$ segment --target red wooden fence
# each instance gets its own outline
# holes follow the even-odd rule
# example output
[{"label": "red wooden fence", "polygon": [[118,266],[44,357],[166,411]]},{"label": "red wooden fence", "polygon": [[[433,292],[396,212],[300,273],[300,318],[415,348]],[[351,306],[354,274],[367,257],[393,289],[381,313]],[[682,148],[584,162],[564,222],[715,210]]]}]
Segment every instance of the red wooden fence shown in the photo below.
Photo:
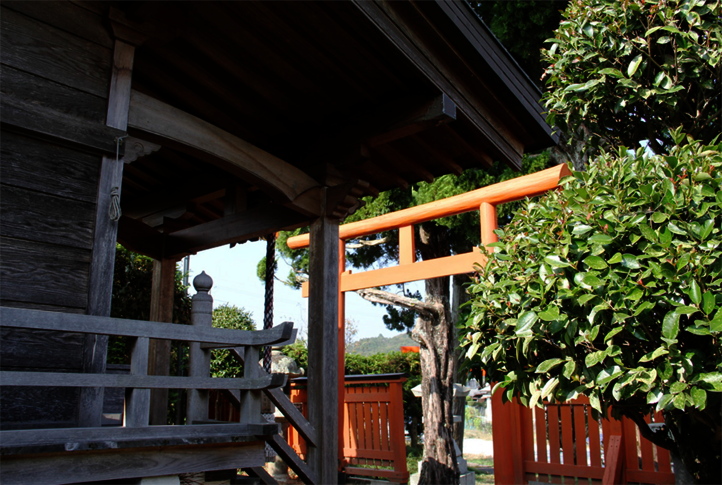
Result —
[{"label": "red wooden fence", "polygon": [[[515,402],[502,404],[499,392],[492,399],[494,446],[494,464],[496,484],[514,484],[530,482],[612,484],[625,483],[674,484],[674,476],[671,469],[669,452],[641,437],[634,422],[624,417],[621,421],[605,419],[600,422],[593,418],[588,400],[584,397],[559,405],[546,404],[543,408],[529,409]],[[648,417],[648,422],[662,422],[661,413]]]},{"label": "red wooden fence", "polygon": [[[406,462],[402,385],[407,380],[402,374],[346,376],[344,411],[344,417],[342,425],[343,435],[343,470],[349,475],[358,475],[384,478],[392,482],[407,483],[409,478]],[[304,379],[297,379],[292,382],[291,391],[291,400],[305,415],[307,399]],[[305,442],[291,426],[288,433],[288,442],[301,457],[305,455]]]}]

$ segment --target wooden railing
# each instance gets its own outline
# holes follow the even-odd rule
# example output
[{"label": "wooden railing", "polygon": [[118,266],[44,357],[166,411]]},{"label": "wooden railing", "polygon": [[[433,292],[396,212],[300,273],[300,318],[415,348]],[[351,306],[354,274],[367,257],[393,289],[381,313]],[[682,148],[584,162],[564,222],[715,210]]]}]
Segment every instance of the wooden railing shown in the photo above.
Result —
[{"label": "wooden railing", "polygon": [[[640,436],[636,424],[625,417],[621,421],[613,419],[594,420],[588,400],[583,397],[564,404],[547,404],[542,408],[528,409],[515,401],[502,405],[497,401],[493,409],[495,479],[497,484],[509,484],[533,482],[557,483],[582,482],[602,485],[628,483],[674,484],[674,476],[671,470],[669,451],[656,446]],[[663,423],[661,413],[647,417],[648,422]],[[491,399],[501,401],[497,395]]]},{"label": "wooden railing", "polygon": [[[203,273],[193,281],[198,293],[193,297],[192,326],[12,308],[0,307],[0,327],[131,337],[133,342],[129,375],[49,372],[0,371],[2,387],[19,386],[25,387],[126,388],[123,427],[0,430],[0,451],[3,455],[2,480],[4,484],[59,483],[115,479],[263,466],[264,460],[264,441],[278,435],[278,425],[267,423],[260,413],[261,392],[276,390],[285,384],[285,375],[267,375],[257,366],[245,366],[243,378],[210,378],[210,351],[216,348],[229,348],[251,362],[258,362],[261,347],[287,341],[293,336],[292,324],[288,322],[268,330],[256,331],[231,330],[212,328],[212,299],[209,292],[213,280]],[[147,375],[148,343],[151,338],[190,342],[190,368],[188,377]],[[194,426],[149,426],[149,389],[188,389],[188,410],[186,421]],[[236,391],[241,407],[239,421],[235,423],[210,422],[208,414],[208,390],[220,389]],[[47,406],[53,406],[53,394],[47,394]]]},{"label": "wooden railing", "polygon": [[[406,461],[402,386],[406,379],[405,374],[387,374],[383,375],[345,376],[344,420],[342,425],[343,437],[343,470],[347,475],[379,477],[398,483],[407,483],[409,479]],[[305,414],[307,401],[305,377],[291,381],[291,402],[301,408],[301,412]],[[306,454],[306,442],[293,428],[289,428],[288,443],[301,457]]]}]

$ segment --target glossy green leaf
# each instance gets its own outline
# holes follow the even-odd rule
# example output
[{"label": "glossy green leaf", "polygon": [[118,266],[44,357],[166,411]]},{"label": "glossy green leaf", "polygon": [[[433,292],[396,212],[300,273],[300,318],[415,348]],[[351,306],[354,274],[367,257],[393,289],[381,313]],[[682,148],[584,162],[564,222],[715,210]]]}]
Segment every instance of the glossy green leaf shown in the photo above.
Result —
[{"label": "glossy green leaf", "polygon": [[667,313],[663,319],[662,330],[662,334],[665,338],[670,339],[674,339],[677,335],[679,331],[679,320],[680,314],[673,310]]},{"label": "glossy green leaf", "polygon": [[692,280],[689,290],[689,295],[692,302],[698,305],[702,302],[702,292],[700,287],[696,280]]},{"label": "glossy green leaf", "polygon": [[608,266],[606,262],[601,257],[597,256],[589,256],[584,259],[584,263],[588,266],[593,269],[600,270],[606,269]]},{"label": "glossy green leaf", "polygon": [[538,373],[545,373],[562,363],[565,362],[563,359],[557,358],[553,358],[544,361],[538,366],[535,372]]},{"label": "glossy green leaf", "polygon": [[588,238],[589,243],[605,245],[610,244],[613,240],[611,237],[605,234],[596,234]]},{"label": "glossy green leaf", "polygon": [[627,69],[627,75],[631,78],[636,72],[642,61],[642,55],[640,54],[636,56],[635,56],[630,63]]}]

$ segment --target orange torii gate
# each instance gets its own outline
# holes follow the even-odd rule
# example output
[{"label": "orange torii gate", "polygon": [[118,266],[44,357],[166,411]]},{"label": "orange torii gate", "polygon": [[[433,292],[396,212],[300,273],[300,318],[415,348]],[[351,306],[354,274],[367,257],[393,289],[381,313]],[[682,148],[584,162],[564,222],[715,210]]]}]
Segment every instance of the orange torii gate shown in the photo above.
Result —
[{"label": "orange torii gate", "polygon": [[[496,241],[497,237],[493,232],[497,227],[497,205],[539,195],[557,187],[561,178],[571,174],[568,167],[563,164],[539,172],[492,185],[452,197],[405,209],[362,221],[341,225],[339,231],[339,319],[338,323],[339,339],[339,423],[343,422],[345,350],[345,292],[473,272],[475,264],[484,264],[486,260],[478,248],[468,253],[416,262],[413,225],[476,210],[480,212],[481,243],[485,245]],[[356,273],[346,270],[345,251],[346,240],[397,229],[399,230],[399,265]],[[289,249],[309,248],[310,235],[306,234],[287,239]],[[339,426],[339,458],[343,461],[343,430]],[[303,296],[308,297],[310,281],[303,285]]]}]

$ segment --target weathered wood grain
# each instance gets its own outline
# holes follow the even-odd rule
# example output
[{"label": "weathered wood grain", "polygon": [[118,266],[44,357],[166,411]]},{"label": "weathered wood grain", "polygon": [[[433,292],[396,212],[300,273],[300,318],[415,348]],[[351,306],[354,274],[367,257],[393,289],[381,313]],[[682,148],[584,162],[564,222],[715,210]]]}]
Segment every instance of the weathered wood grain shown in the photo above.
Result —
[{"label": "weathered wood grain", "polygon": [[5,131],[2,135],[2,142],[0,146],[0,156],[2,160],[0,167],[0,178],[4,184],[29,189],[83,202],[95,203],[99,168],[99,156],[52,144],[43,140]]},{"label": "weathered wood grain", "polygon": [[40,449],[47,451],[75,451],[128,448],[148,446],[233,442],[254,441],[257,437],[278,433],[278,425],[274,423],[256,423],[242,424],[235,423],[231,424],[218,424],[175,426],[165,425],[141,428],[137,427],[50,429],[40,430],[19,430],[3,431],[0,435],[1,439],[0,446],[5,454],[24,454]]},{"label": "weathered wood grain", "polygon": [[[124,426],[129,427],[141,427],[148,426],[149,422],[150,396],[150,389],[126,388],[126,401],[124,417]],[[131,353],[130,376],[147,376],[148,372],[148,357],[149,339],[144,337],[134,339],[132,347]]]},{"label": "weathered wood grain", "polygon": [[[0,297],[4,300],[54,305],[73,308],[85,308],[87,304],[87,291],[88,283],[87,276],[90,259],[90,254],[88,250],[30,241],[0,237],[0,249],[2,256],[0,260]],[[3,213],[3,226],[7,215]]]},{"label": "weathered wood grain", "polygon": [[[105,118],[107,100],[103,97],[81,91],[27,72],[21,71],[8,66],[2,66],[0,94],[56,110],[65,114],[93,122],[102,123]],[[26,3],[41,4],[37,2],[21,2]]]},{"label": "weathered wood grain", "polygon": [[0,38],[3,46],[0,52],[0,63],[10,66],[104,98],[108,96],[111,60],[111,50],[8,9],[3,8],[0,18]]},{"label": "weathered wood grain", "polygon": [[38,372],[5,371],[0,371],[0,379],[4,386],[17,386],[26,387],[30,386],[85,387],[102,387],[178,389],[229,389],[258,390],[281,387],[285,384],[286,376],[282,374],[274,374],[253,379],[231,378],[213,378],[166,376],[123,375]]},{"label": "weathered wood grain", "polygon": [[81,147],[86,150],[109,154],[115,159],[117,153],[120,157],[124,152],[122,146],[118,149],[116,139],[125,135],[123,131],[67,114],[57,110],[8,96],[1,99],[0,121],[4,124],[15,128],[32,132],[40,136],[47,137],[64,144]]},{"label": "weathered wood grain", "polygon": [[30,455],[3,458],[3,485],[51,485],[81,482],[97,482],[105,480],[167,475],[259,466],[264,463],[264,446],[262,442],[226,443],[189,446],[166,447],[161,454],[156,447],[139,448],[112,452],[72,452],[72,460],[68,460],[67,454],[52,454]]},{"label": "weathered wood grain", "polygon": [[0,338],[2,342],[2,351],[0,355],[0,365],[5,370],[26,369],[31,366],[39,369],[50,370],[66,369],[79,371],[82,367],[82,356],[83,336],[75,333],[33,330],[12,328],[0,328]]},{"label": "weathered wood grain", "polygon": [[268,389],[263,392],[283,413],[283,414],[303,438],[308,443],[313,446],[317,446],[318,442],[317,434],[315,429],[284,393],[279,389]]},{"label": "weathered wood grain", "polygon": [[2,212],[2,225],[0,225],[0,236],[10,237],[84,249],[90,249],[92,245],[93,221],[95,206],[90,203],[58,197],[17,187],[2,185],[2,198],[0,198],[0,212]]},{"label": "weathered wood grain", "polygon": [[334,483],[337,479],[338,453],[338,341],[339,283],[339,231],[338,220],[322,217],[312,223],[310,241],[310,280],[314,282],[310,289],[309,309],[308,350],[309,373],[308,386],[308,420],[316,428],[318,439],[318,447],[308,447],[308,460],[320,483]]},{"label": "weathered wood grain", "polygon": [[[49,428],[54,427],[70,427],[77,426],[76,408],[79,394],[79,389],[52,387],[8,387],[4,386],[0,395],[0,429],[6,430],[11,429]],[[52,395],[55,399],[46,399]],[[5,477],[3,472],[3,483]]]},{"label": "weathered wood grain", "polygon": [[3,6],[39,21],[107,48],[112,48],[113,41],[107,28],[103,23],[103,18],[99,15],[70,2],[32,2],[13,0],[3,0]]},{"label": "weathered wood grain", "polygon": [[272,345],[289,339],[292,334],[293,326],[292,322],[285,322],[270,329],[252,331],[211,328],[195,328],[190,326],[159,322],[150,325],[145,321],[86,315],[79,315],[0,307],[0,326],[5,327],[33,328],[37,329],[69,331],[73,332],[136,337],[144,337],[174,340],[206,342],[213,343],[257,346]]}]

